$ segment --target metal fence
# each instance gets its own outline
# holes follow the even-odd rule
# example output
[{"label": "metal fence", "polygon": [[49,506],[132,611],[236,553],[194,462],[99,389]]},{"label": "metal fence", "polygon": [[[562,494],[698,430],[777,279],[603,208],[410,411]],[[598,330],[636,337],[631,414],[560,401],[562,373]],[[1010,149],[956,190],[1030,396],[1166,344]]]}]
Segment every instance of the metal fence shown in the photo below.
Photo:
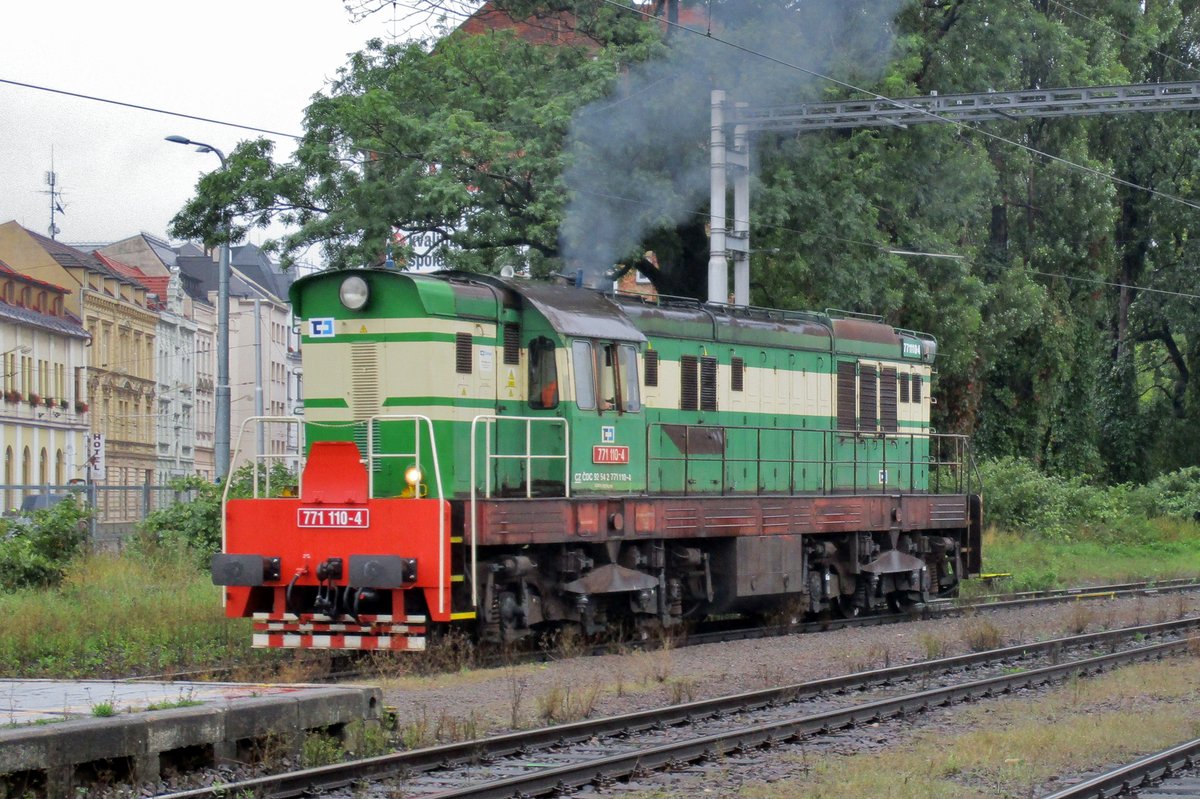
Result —
[{"label": "metal fence", "polygon": [[48,507],[65,495],[78,494],[94,512],[91,519],[90,538],[93,546],[103,548],[119,548],[122,542],[150,512],[180,502],[189,502],[195,498],[194,491],[180,491],[166,485],[103,485],[78,482],[66,485],[0,484],[0,499],[3,515],[8,516]]}]

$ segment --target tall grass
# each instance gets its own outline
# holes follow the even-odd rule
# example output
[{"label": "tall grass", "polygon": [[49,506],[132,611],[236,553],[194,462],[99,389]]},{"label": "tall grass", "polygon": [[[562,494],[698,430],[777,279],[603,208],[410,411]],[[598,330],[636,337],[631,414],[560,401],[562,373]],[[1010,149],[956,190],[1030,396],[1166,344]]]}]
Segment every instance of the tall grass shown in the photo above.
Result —
[{"label": "tall grass", "polygon": [[244,620],[228,620],[223,616],[218,589],[195,567],[193,556],[161,550],[151,555],[127,556],[93,554],[74,561],[58,588],[28,589],[0,595],[0,670],[8,676],[93,677],[164,673],[204,668],[249,657],[250,626]]}]

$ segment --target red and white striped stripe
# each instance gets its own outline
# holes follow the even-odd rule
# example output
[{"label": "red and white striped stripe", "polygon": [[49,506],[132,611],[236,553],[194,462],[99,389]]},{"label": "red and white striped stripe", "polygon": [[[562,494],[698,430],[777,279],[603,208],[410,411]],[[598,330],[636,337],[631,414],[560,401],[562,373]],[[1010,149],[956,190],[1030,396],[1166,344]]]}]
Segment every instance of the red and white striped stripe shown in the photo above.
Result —
[{"label": "red and white striped stripe", "polygon": [[254,648],[297,648],[357,650],[424,651],[426,647],[426,640],[424,636],[354,635],[337,634],[325,635],[281,633],[254,633],[252,644]]},{"label": "red and white striped stripe", "polygon": [[359,616],[357,620],[344,615],[336,619],[320,614],[291,614],[254,613],[252,646],[256,648],[299,648],[357,650],[422,651],[426,648],[426,616],[416,615],[396,618],[392,615]]}]

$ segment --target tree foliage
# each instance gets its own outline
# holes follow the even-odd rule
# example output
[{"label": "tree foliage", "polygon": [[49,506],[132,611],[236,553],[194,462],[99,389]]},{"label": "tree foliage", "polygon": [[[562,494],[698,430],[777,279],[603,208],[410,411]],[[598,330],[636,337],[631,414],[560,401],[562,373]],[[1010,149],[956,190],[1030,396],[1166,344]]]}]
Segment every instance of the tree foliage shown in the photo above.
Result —
[{"label": "tree foliage", "polygon": [[[453,267],[492,272],[509,263],[543,274],[569,268],[590,252],[603,267],[640,265],[668,292],[704,296],[706,183],[687,177],[707,167],[707,90],[716,86],[757,104],[861,96],[857,89],[893,97],[1195,79],[1200,30],[1199,0],[896,0],[892,1],[662,0],[652,7],[666,13],[700,12],[709,31],[653,23],[603,0],[499,0],[516,18],[571,11],[587,39],[573,44],[534,44],[506,30],[397,45],[370,42],[311,103],[297,152],[281,162],[265,140],[245,142],[232,153],[227,170],[205,176],[171,232],[214,242],[228,215],[234,238],[275,220],[293,225],[278,247],[285,260],[318,245],[332,267],[380,263],[396,230],[427,237]],[[937,428],[973,434],[982,453],[1023,458],[1053,472],[1135,480],[1200,462],[1200,389],[1192,377],[1200,366],[1196,224],[1200,133],[1191,111],[756,136],[753,143],[752,278],[755,304],[875,312],[896,325],[928,331],[940,339]],[[417,8],[445,14],[452,28],[472,4],[450,0],[413,0]],[[369,14],[379,2],[360,0],[355,10]]]},{"label": "tree foliage", "polygon": [[643,57],[657,44],[652,31],[638,20],[597,2],[581,20],[587,43],[569,46],[538,46],[502,29],[483,35],[454,34],[431,45],[421,41],[393,45],[374,40],[352,57],[326,92],[317,94],[306,112],[304,136],[290,161],[275,162],[272,143],[263,139],[242,143],[231,153],[228,169],[202,178],[197,194],[173,220],[173,235],[215,240],[223,214],[233,215],[232,237],[241,238],[249,228],[281,221],[295,228],[277,244],[285,263],[316,244],[331,267],[381,264],[396,230],[427,240],[454,267],[487,272],[528,262],[539,273],[557,267],[558,233],[565,197],[561,181],[566,156],[563,144],[573,110],[604,95],[623,63]]}]

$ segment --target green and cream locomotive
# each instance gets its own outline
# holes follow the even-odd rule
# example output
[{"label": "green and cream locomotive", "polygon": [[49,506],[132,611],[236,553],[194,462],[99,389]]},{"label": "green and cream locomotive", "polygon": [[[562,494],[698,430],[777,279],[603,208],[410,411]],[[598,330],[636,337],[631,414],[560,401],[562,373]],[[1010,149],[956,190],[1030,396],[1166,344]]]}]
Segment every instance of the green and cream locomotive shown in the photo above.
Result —
[{"label": "green and cream locomotive", "polygon": [[227,615],[255,617],[256,646],[421,649],[431,624],[464,624],[485,640],[508,641],[558,625],[575,625],[587,635],[615,629],[663,629],[715,614],[793,611],[844,614],[909,607],[956,591],[960,580],[979,571],[980,508],[966,439],[931,431],[934,338],[859,316],[726,307],[459,273],[426,275],[379,269],[324,272],[296,280],[290,296],[303,330],[305,464],[296,496],[228,500],[224,551],[214,559],[214,580],[225,586]]}]

